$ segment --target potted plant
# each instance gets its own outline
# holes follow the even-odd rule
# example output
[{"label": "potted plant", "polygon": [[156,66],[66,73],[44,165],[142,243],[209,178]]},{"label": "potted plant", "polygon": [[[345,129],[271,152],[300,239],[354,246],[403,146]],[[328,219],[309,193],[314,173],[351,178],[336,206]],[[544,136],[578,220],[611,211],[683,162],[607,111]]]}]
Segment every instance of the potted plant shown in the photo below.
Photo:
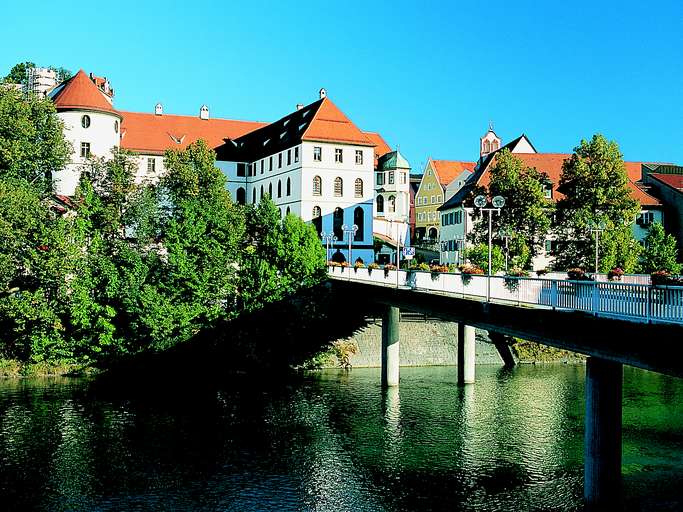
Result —
[{"label": "potted plant", "polygon": [[392,264],[388,264],[384,265],[384,274],[385,278],[389,276],[388,275],[389,271],[396,270],[396,266]]},{"label": "potted plant", "polygon": [[365,264],[361,261],[356,261],[354,264],[354,272],[357,272],[358,268],[359,269],[365,268]]},{"label": "potted plant", "polygon": [[368,273],[370,274],[373,272],[371,271],[379,268],[379,266],[377,263],[373,262],[374,263],[370,263],[367,268],[368,268]]},{"label": "potted plant", "polygon": [[484,271],[477,266],[470,263],[460,265],[459,269],[461,273],[461,277],[462,281],[465,286],[469,285],[472,279],[472,275],[483,275]]},{"label": "potted plant", "polygon": [[572,268],[567,271],[568,279],[574,281],[590,281],[591,277],[581,268]]},{"label": "potted plant", "polygon": [[446,265],[435,265],[430,265],[429,269],[431,273],[431,277],[433,281],[438,279],[440,274],[446,272],[448,272],[448,266]]},{"label": "potted plant", "polygon": [[614,280],[620,281],[624,274],[624,270],[619,267],[615,267],[609,271],[607,275],[609,280],[612,281],[616,281]]},{"label": "potted plant", "polygon": [[341,269],[342,274],[343,273],[345,268],[349,267],[349,263],[345,261],[338,264]]},{"label": "potted plant", "polygon": [[546,268],[542,269],[540,269],[536,271],[537,276],[540,277],[541,277],[549,273],[549,270]]},{"label": "potted plant", "polygon": [[517,268],[513,268],[504,276],[504,286],[511,292],[515,292],[519,287],[519,278],[528,276],[528,272],[525,270]]}]

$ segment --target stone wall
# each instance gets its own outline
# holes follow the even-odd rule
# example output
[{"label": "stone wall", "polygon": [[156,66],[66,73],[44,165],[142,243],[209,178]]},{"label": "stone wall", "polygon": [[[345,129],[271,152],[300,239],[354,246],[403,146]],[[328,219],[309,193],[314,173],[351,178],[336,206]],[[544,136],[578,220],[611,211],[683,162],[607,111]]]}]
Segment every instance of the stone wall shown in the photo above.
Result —
[{"label": "stone wall", "polygon": [[[407,319],[402,315],[400,326],[400,366],[430,366],[455,365],[457,361],[456,357],[457,349],[457,323],[440,321],[435,319]],[[349,356],[349,361],[352,367],[381,367],[381,319],[369,319],[368,325],[350,337],[340,341],[342,345],[351,342],[355,347],[356,353]],[[495,347],[489,340],[486,331],[476,330],[476,364],[503,364]]]}]

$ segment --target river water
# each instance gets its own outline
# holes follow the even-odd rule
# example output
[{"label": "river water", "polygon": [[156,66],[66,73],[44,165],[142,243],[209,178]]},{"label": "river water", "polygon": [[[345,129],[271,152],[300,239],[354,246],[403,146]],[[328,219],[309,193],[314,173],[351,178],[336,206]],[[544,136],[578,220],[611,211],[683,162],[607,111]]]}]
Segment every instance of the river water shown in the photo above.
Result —
[{"label": "river water", "polygon": [[[272,385],[239,378],[209,383],[175,378],[172,384],[105,388],[85,379],[0,380],[0,510],[90,510],[363,511],[444,510],[503,511],[526,510],[581,510],[583,445],[584,371],[583,366],[524,366],[508,371],[495,366],[477,366],[477,383],[460,389],[455,383],[455,368],[402,368],[400,389],[381,391],[379,369],[319,372]],[[626,367],[624,387],[623,470],[627,510],[683,510],[683,381]]]}]

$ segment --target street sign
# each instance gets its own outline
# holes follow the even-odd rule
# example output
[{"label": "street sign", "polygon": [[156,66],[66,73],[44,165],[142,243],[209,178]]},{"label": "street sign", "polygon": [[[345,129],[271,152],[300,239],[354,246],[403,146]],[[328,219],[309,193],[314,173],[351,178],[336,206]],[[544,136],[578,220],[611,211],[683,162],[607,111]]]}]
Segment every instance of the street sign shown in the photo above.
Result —
[{"label": "street sign", "polygon": [[402,249],[402,253],[404,258],[409,260],[414,258],[415,252],[415,248],[413,247],[403,247]]}]

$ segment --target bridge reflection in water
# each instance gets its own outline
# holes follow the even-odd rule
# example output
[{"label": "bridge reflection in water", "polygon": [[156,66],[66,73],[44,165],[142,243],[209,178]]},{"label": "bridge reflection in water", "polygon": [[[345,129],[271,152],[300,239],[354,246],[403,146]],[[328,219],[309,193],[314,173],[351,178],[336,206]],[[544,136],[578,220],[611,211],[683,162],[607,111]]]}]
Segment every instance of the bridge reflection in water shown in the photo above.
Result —
[{"label": "bridge reflection in water", "polygon": [[465,385],[475,381],[475,354],[474,327],[549,345],[587,355],[585,396],[584,473],[584,496],[589,507],[599,509],[611,507],[621,499],[622,409],[623,363],[683,378],[683,364],[675,355],[683,338],[683,287],[663,287],[639,284],[484,276],[392,270],[330,267],[328,273],[335,291],[381,304],[385,307],[382,319],[382,385],[388,387],[399,385],[399,309],[407,309],[459,323],[457,359],[458,384]]}]

